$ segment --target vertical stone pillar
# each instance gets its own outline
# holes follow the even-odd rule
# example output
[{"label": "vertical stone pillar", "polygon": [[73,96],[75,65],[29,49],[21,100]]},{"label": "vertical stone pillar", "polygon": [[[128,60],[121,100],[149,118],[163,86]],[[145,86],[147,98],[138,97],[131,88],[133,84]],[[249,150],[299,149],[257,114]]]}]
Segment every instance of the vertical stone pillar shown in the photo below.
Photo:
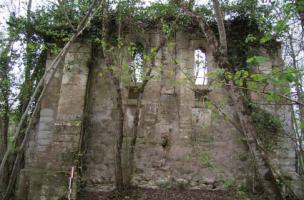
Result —
[{"label": "vertical stone pillar", "polygon": [[[89,71],[88,64],[90,58],[91,48],[86,44],[80,43],[76,43],[71,46],[64,60],[63,65],[63,69],[60,67],[45,95],[41,106],[40,119],[37,131],[35,138],[31,138],[31,142],[35,141],[35,155],[32,164],[27,164],[25,169],[21,172],[20,184],[16,199],[22,200],[27,199],[48,200],[65,198],[68,193],[68,168],[75,165],[78,151],[81,132],[88,76]],[[26,163],[30,162],[31,158],[27,157]],[[72,193],[76,193],[75,189]],[[26,188],[26,192],[23,188]]]},{"label": "vertical stone pillar", "polygon": [[193,131],[192,122],[192,115],[191,111],[194,104],[194,93],[191,89],[193,86],[191,81],[194,81],[194,49],[190,46],[190,42],[187,34],[183,33],[177,33],[176,40],[177,55],[176,57],[178,64],[178,71],[176,79],[181,82],[178,90],[179,92],[179,137],[184,140],[188,140],[191,135]]},{"label": "vertical stone pillar", "polygon": [[[39,119],[36,129],[30,138],[25,161],[26,162],[25,167],[28,168],[44,168],[51,146],[53,142],[54,126],[56,119],[58,105],[61,83],[63,68],[63,62],[58,67],[58,68],[53,78],[48,87],[43,99],[42,98]],[[48,55],[46,63],[46,71],[50,68],[53,61],[55,57],[54,55]]]},{"label": "vertical stone pillar", "polygon": [[76,43],[71,48],[65,59],[59,100],[58,105],[57,116],[55,126],[56,135],[53,146],[53,153],[56,154],[55,160],[56,160],[59,166],[53,165],[53,168],[58,169],[70,166],[74,164],[75,155],[78,150],[78,145],[82,122],[85,102],[86,91],[88,75],[89,71],[88,64],[90,57],[90,47],[83,44]]},{"label": "vertical stone pillar", "polygon": [[[31,132],[27,148],[25,154],[25,166],[20,172],[17,189],[16,195],[16,199],[21,200],[25,199],[28,194],[33,194],[35,190],[39,190],[34,186],[40,184],[37,182],[41,181],[42,174],[46,174],[46,164],[49,159],[49,152],[53,142],[54,125],[56,118],[62,76],[63,64],[61,63],[58,68],[41,102],[40,113],[38,122]],[[46,71],[50,68],[51,64],[56,56],[49,54],[46,61]]]},{"label": "vertical stone pillar", "polygon": [[162,70],[161,77],[161,86],[159,102],[158,118],[156,127],[156,131],[160,134],[162,140],[167,140],[171,141],[175,137],[178,135],[178,109],[177,102],[178,104],[177,95],[177,87],[175,86],[176,78],[176,71],[177,69],[175,64],[174,59],[176,59],[176,54],[175,47],[171,47],[168,43],[162,48],[161,57],[161,61],[164,66]]},{"label": "vertical stone pillar", "polygon": [[[141,120],[142,128],[146,131],[140,131],[139,137],[147,137],[151,141],[155,141],[158,139],[159,135],[156,134],[155,129],[155,125],[157,122],[157,115],[160,105],[160,96],[162,85],[160,80],[156,79],[152,79],[148,81],[148,82],[145,88],[142,101],[143,107],[141,111]],[[161,43],[162,37],[161,33],[156,32],[152,32],[147,36],[147,40],[150,41],[148,45],[149,50],[153,48],[158,48]],[[163,64],[162,57],[162,48],[156,56],[154,63],[156,70],[152,70],[152,74],[155,78],[160,76],[160,68]]]}]

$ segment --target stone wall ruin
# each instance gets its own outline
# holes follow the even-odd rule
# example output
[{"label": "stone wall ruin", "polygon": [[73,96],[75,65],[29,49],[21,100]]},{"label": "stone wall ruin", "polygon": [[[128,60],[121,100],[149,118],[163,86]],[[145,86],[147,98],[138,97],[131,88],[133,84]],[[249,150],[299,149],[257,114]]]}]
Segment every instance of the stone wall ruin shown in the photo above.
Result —
[{"label": "stone wall ruin", "polygon": [[[175,84],[177,80],[187,79],[185,72],[193,73],[194,59],[194,51],[199,48],[203,50],[206,55],[209,72],[216,68],[210,48],[206,45],[206,41],[195,34],[187,33],[177,33],[174,46],[167,44],[159,51],[155,61],[155,65],[165,65],[160,79],[153,79],[149,81],[145,89],[140,114],[140,121],[139,134],[135,149],[135,166],[132,182],[135,186],[150,188],[164,188],[181,187],[189,189],[213,188],[223,188],[225,181],[234,180],[242,184],[249,185],[254,172],[253,165],[247,148],[240,132],[229,120],[237,121],[233,107],[225,89],[220,87],[206,88],[208,86],[197,86],[199,90],[195,91],[186,83]],[[114,180],[115,162],[115,147],[117,127],[116,92],[112,82],[104,71],[106,67],[105,60],[86,41],[79,41],[72,46],[51,84],[41,106],[39,121],[33,131],[27,150],[24,168],[19,179],[20,186],[17,193],[17,199],[48,199],[59,199],[67,195],[67,169],[71,166],[75,166],[75,161],[81,144],[85,149],[82,166],[83,191],[109,191],[115,188]],[[128,150],[132,133],[134,113],[134,103],[131,97],[127,98],[125,116],[125,130],[123,149],[123,155],[124,173],[128,173]],[[157,31],[151,31],[144,36],[142,41],[144,49],[156,47],[160,44],[162,34]],[[281,152],[281,158],[287,160],[284,164],[284,169],[289,173],[294,173],[294,152],[289,145],[286,152]],[[269,57],[268,63],[264,63],[263,67],[271,69],[273,60]],[[85,136],[85,140],[80,144],[82,132]],[[217,106],[225,115],[218,111],[210,102]],[[139,42],[133,37],[128,37],[132,42]],[[52,59],[51,55],[47,63],[47,68]],[[126,64],[128,59],[123,59]]]}]

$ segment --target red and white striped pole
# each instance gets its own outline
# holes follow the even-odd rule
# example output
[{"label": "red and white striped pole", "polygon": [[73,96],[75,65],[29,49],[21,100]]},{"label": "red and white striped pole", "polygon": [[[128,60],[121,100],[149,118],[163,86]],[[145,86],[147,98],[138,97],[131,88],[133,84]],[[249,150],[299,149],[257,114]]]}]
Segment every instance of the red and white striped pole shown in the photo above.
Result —
[{"label": "red and white striped pole", "polygon": [[68,200],[73,200],[72,197],[72,188],[73,184],[74,172],[74,166],[73,166],[69,168],[69,180],[68,195]]}]

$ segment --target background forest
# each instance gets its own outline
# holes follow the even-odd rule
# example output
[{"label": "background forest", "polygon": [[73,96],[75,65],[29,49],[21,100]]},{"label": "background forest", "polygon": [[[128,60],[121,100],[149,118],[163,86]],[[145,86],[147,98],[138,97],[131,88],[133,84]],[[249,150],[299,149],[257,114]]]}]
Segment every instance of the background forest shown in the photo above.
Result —
[{"label": "background forest", "polygon": [[[112,77],[118,93],[120,92],[120,82],[134,80],[141,76],[142,85],[138,91],[142,93],[147,82],[152,79],[151,70],[138,72],[136,64],[133,73],[124,73],[124,69],[118,69],[112,68],[116,63],[112,55],[113,49],[129,45],[131,54],[138,49],[132,44],[125,44],[122,40],[122,35],[130,29],[135,29],[143,32],[147,29],[152,27],[160,29],[166,36],[166,41],[171,41],[175,32],[187,30],[191,27],[199,28],[209,44],[214,47],[214,55],[219,68],[207,74],[208,80],[212,82],[212,87],[227,87],[233,101],[237,106],[241,129],[248,140],[256,140],[261,149],[271,150],[271,141],[275,140],[272,134],[281,128],[281,122],[276,117],[259,111],[259,106],[289,106],[292,113],[292,132],[285,134],[292,139],[296,154],[296,170],[303,181],[304,171],[304,92],[303,84],[304,56],[304,1],[300,0],[273,1],[253,0],[220,1],[180,0],[156,1],[132,0],[52,0],[39,2],[30,0],[4,1],[0,2],[1,17],[0,42],[0,159],[0,198],[9,199],[14,190],[15,184],[18,174],[24,163],[23,157],[29,135],[37,117],[41,100],[54,73],[73,42],[82,37],[103,49],[108,62],[108,72]],[[284,61],[283,69],[274,68],[270,73],[260,73],[252,69],[260,63],[265,62],[266,58],[256,53],[256,47],[263,47],[270,50],[282,48],[281,55]],[[265,161],[270,169],[278,184],[285,184],[274,164]],[[119,170],[120,166],[118,161],[116,176],[116,185],[118,190],[124,190],[129,187],[123,183]],[[48,54],[58,55],[53,62],[50,69],[46,73],[45,64]],[[267,101],[256,102],[247,97],[249,92],[254,93]],[[144,57],[148,63],[152,60],[159,49],[155,48]],[[254,147],[250,150],[253,156],[259,156],[258,148]],[[248,124],[252,125],[258,130],[269,130],[254,133]],[[293,196],[291,186],[286,186],[288,195]],[[121,148],[122,141],[118,141],[117,148]],[[238,26],[229,26],[237,21]],[[122,159],[117,153],[117,160]],[[45,74],[51,74],[49,78]]]}]

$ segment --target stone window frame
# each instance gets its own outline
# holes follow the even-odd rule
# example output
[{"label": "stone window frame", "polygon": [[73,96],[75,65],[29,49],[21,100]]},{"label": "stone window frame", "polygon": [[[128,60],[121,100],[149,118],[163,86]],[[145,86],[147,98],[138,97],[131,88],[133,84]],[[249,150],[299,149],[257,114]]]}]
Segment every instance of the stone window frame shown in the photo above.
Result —
[{"label": "stone window frame", "polygon": [[[194,108],[205,108],[205,101],[209,100],[208,99],[208,95],[211,91],[208,87],[208,86],[210,83],[208,80],[207,83],[205,85],[201,84],[195,84],[194,89],[193,87],[194,97]],[[194,36],[193,39],[190,40],[190,48],[193,53],[193,64],[192,62],[193,67],[193,71],[194,73],[195,61],[195,51],[199,49],[200,50],[205,54],[205,62],[206,60],[207,64],[210,58],[207,58],[210,56],[210,52],[207,51],[207,46],[208,48],[206,41],[200,38],[199,39]],[[208,63],[206,66],[207,68],[207,72],[212,70],[213,66],[208,66]]]},{"label": "stone window frame", "polygon": [[[193,66],[193,74],[195,81],[194,80],[195,85],[200,86],[207,86],[208,84],[208,79],[207,75],[208,71],[207,55],[206,51],[201,47],[197,47],[199,48],[195,48],[193,52],[194,61]],[[204,63],[197,63],[197,62],[196,58],[201,59],[203,58],[205,60],[201,61]],[[202,64],[202,66],[198,66],[198,65]],[[197,55],[197,51],[199,51],[199,52]],[[199,74],[203,75],[201,76],[201,78]],[[203,54],[201,55],[198,54]]]},{"label": "stone window frame", "polygon": [[[145,46],[140,42],[136,42],[136,49],[130,59],[129,66],[129,71],[132,77],[131,78],[132,85],[139,85],[143,82],[142,78],[142,74],[144,70],[144,56]],[[133,68],[134,64],[136,66],[140,66],[139,68],[137,67]]]}]

